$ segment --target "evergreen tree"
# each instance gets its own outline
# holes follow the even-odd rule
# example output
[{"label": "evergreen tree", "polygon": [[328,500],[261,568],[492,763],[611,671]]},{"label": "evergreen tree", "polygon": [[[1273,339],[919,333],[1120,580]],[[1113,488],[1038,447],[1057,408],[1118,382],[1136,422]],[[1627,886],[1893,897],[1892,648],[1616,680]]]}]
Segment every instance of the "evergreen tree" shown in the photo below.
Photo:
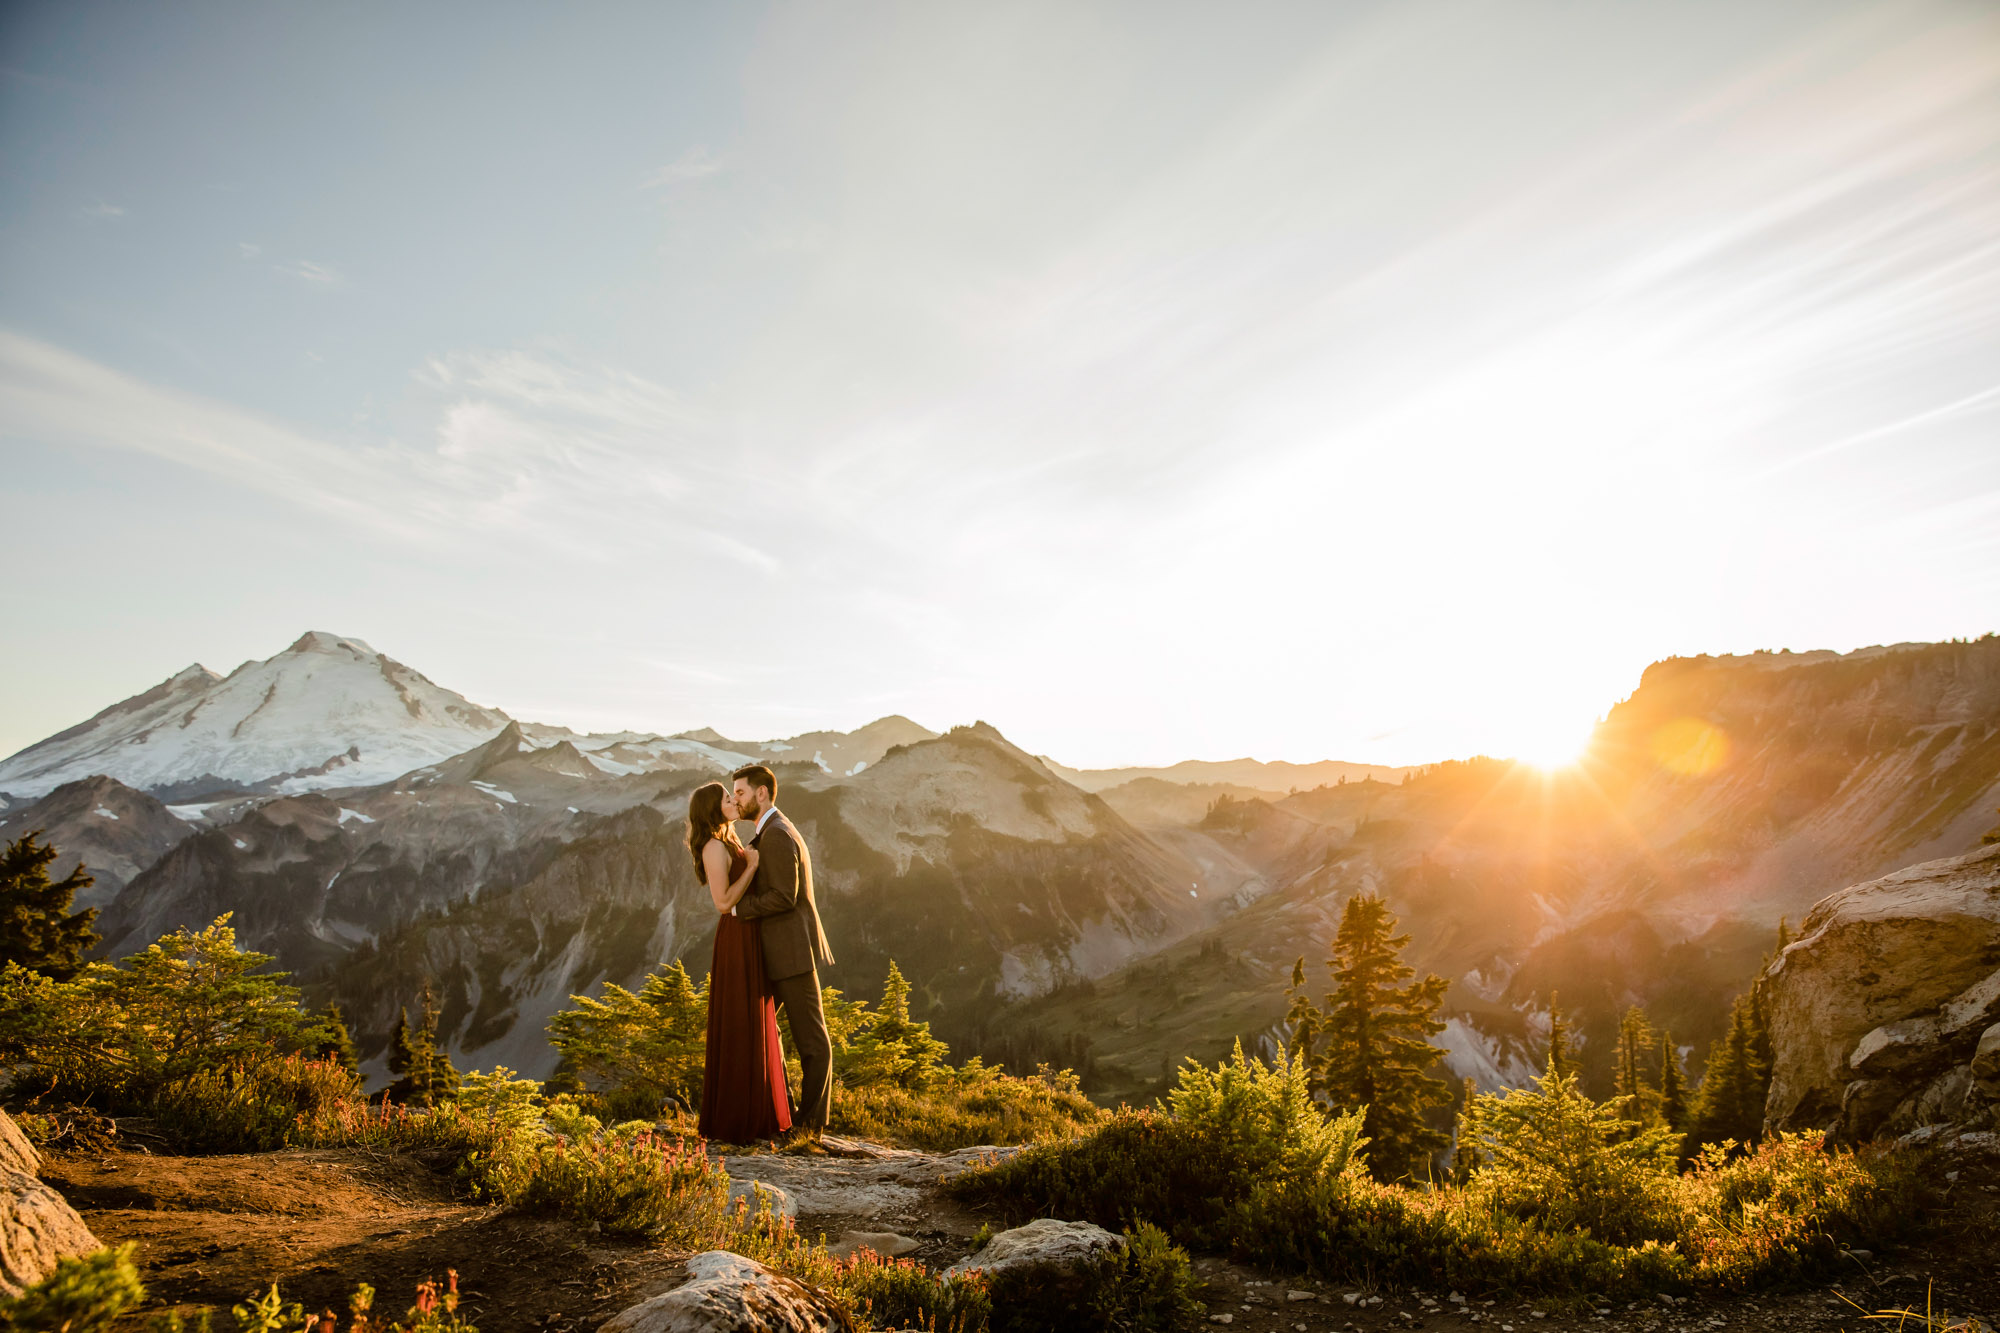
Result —
[{"label": "evergreen tree", "polygon": [[47,869],[59,854],[55,847],[36,842],[40,830],[34,830],[9,843],[0,855],[0,967],[9,962],[59,981],[69,981],[83,969],[83,954],[101,938],[92,928],[97,910],[68,911],[74,894],[95,882],[80,864],[60,881],[51,881]]},{"label": "evergreen tree", "polygon": [[1692,1157],[1703,1145],[1731,1141],[1748,1146],[1761,1138],[1769,1078],[1769,1063],[1759,1063],[1758,1003],[1753,991],[1738,996],[1732,1007],[1728,1032],[1711,1045],[1707,1069],[1698,1089],[1681,1149],[1682,1157]]},{"label": "evergreen tree", "polygon": [[1638,1006],[1629,1006],[1620,1023],[1617,1055],[1616,1096],[1628,1099],[1622,1114],[1643,1125],[1650,1125],[1657,1121],[1661,1097],[1654,1072],[1656,1063],[1652,1058],[1656,1037],[1649,1020]]},{"label": "evergreen tree", "polygon": [[1684,1074],[1678,1048],[1670,1032],[1662,1029],[1659,1042],[1660,1050],[1660,1117],[1665,1126],[1676,1133],[1683,1133],[1687,1127],[1687,1104]]},{"label": "evergreen tree", "polygon": [[1444,1053],[1427,1040],[1445,1027],[1435,1016],[1449,983],[1434,974],[1416,982],[1413,969],[1400,959],[1410,937],[1395,934],[1395,920],[1380,897],[1361,895],[1348,900],[1328,964],[1335,985],[1316,1024],[1317,1044],[1314,1087],[1338,1111],[1366,1107],[1364,1132],[1370,1140],[1369,1167],[1381,1180],[1399,1180],[1420,1171],[1448,1140],[1426,1122],[1426,1110],[1451,1101],[1450,1087],[1428,1073]]},{"label": "evergreen tree", "polygon": [[1554,1077],[1576,1077],[1579,1072],[1576,1061],[1575,1044],[1569,1020],[1560,1007],[1558,993],[1551,991],[1549,997],[1550,1030],[1548,1052],[1545,1072]]},{"label": "evergreen tree", "polygon": [[1305,959],[1302,954],[1295,962],[1290,986],[1287,991],[1288,1005],[1286,1017],[1291,1053],[1309,1070],[1315,1069],[1315,1053],[1319,1012],[1307,992]]},{"label": "evergreen tree", "polygon": [[[636,993],[614,983],[605,984],[601,1000],[572,994],[574,1008],[556,1013],[547,1024],[551,1039],[571,1077],[601,1094],[621,1118],[655,1118],[671,1102],[690,1109],[699,1107],[705,1058],[708,1003],[708,979],[697,987],[679,960],[653,970]],[[829,1030],[837,1045],[842,1038],[840,1019],[830,1005],[827,1011]]]},{"label": "evergreen tree", "polygon": [[333,1059],[351,1073],[359,1073],[358,1052],[345,1023],[343,1011],[337,1003],[327,1005],[321,1016],[320,1023],[324,1036],[315,1053],[318,1057]]},{"label": "evergreen tree", "polygon": [[1464,1076],[1460,1086],[1460,1105],[1454,1121],[1453,1138],[1453,1176],[1461,1184],[1467,1183],[1483,1163],[1475,1131],[1476,1127],[1475,1101],[1478,1095],[1474,1079]]},{"label": "evergreen tree", "polygon": [[881,1004],[873,1016],[857,1026],[838,1062],[843,1081],[853,1087],[875,1082],[892,1082],[905,1088],[920,1089],[928,1085],[945,1066],[949,1053],[948,1045],[931,1034],[928,1022],[912,1022],[909,1013],[910,986],[892,959],[885,982]]},{"label": "evergreen tree", "polygon": [[385,1094],[389,1100],[430,1107],[456,1098],[461,1077],[438,1039],[439,1011],[431,983],[426,980],[420,993],[421,1009],[418,1024],[409,1023],[406,1010],[400,1010],[390,1046],[389,1071],[399,1076]]}]

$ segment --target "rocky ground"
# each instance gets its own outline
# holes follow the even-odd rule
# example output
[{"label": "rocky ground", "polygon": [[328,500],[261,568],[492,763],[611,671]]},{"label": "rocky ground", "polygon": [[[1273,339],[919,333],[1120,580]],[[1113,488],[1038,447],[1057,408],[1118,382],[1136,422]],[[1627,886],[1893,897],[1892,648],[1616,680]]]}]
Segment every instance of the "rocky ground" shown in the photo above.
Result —
[{"label": "rocky ground", "polygon": [[[594,1235],[564,1222],[524,1217],[454,1197],[449,1174],[415,1157],[333,1149],[188,1159],[123,1147],[49,1155],[41,1171],[107,1244],[133,1240],[152,1299],[132,1327],[165,1308],[233,1304],[277,1281],[286,1298],[341,1310],[358,1282],[376,1286],[380,1311],[401,1313],[418,1281],[457,1268],[469,1315],[484,1332],[593,1330],[618,1311],[683,1283],[690,1255]],[[1197,1260],[1211,1323],[1244,1329],[1328,1333],[1497,1328],[1498,1333],[1712,1333],[1716,1330],[1863,1330],[1865,1314],[1897,1307],[1924,1309],[1927,1288],[1935,1305],[2000,1326],[2000,1160],[1951,1163],[1947,1214],[1921,1242],[1894,1253],[1857,1253],[1839,1280],[1780,1292],[1601,1307],[1467,1298],[1446,1289],[1412,1292],[1323,1283],[1207,1258]],[[836,1140],[830,1154],[732,1157],[732,1177],[778,1191],[772,1202],[794,1211],[803,1230],[841,1247],[864,1243],[940,1266],[965,1256],[983,1219],[943,1197],[937,1183],[979,1153],[920,1154]]]}]

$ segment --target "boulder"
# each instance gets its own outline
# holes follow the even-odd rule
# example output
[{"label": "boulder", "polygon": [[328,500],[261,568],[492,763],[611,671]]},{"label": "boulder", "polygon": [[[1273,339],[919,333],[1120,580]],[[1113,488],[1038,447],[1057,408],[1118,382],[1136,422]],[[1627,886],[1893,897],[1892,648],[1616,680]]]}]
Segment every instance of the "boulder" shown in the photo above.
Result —
[{"label": "boulder", "polygon": [[1969,1071],[1977,1082],[2000,1093],[2000,1022],[1996,1022],[1984,1030],[1976,1046],[1974,1054],[1969,1064]]},{"label": "boulder", "polygon": [[747,1198],[752,1213],[767,1205],[773,1214],[793,1218],[797,1217],[798,1205],[789,1192],[782,1187],[762,1181],[743,1179],[731,1179],[728,1192],[732,1205],[737,1198]]},{"label": "boulder", "polygon": [[0,1109],[0,1166],[30,1175],[38,1175],[42,1157],[9,1114]]},{"label": "boulder", "polygon": [[1091,1223],[1043,1218],[993,1236],[979,1251],[945,1270],[948,1277],[978,1269],[992,1276],[1019,1268],[1067,1265],[1109,1249],[1123,1247],[1125,1239]]},{"label": "boulder", "polygon": [[920,1248],[920,1241],[894,1232],[876,1232],[848,1231],[827,1247],[829,1255],[839,1258],[847,1258],[864,1249],[886,1258],[898,1258],[914,1252]]},{"label": "boulder", "polygon": [[[1774,1059],[1766,1121],[1779,1128],[1823,1127],[1837,1119],[1848,1084],[1857,1078],[1850,1059],[1873,1030],[1911,1019],[1940,1018],[1939,1029],[1968,1020],[1955,1002],[1965,1000],[1970,1011],[1978,1011],[1979,987],[2000,968],[2000,844],[1966,856],[1925,863],[1838,891],[1819,902],[1801,925],[1801,936],[1768,968],[1765,984]],[[1877,1036],[1866,1059],[1904,1070],[1921,1069],[1938,1057],[1907,1028]]]},{"label": "boulder", "polygon": [[688,1264],[690,1280],[680,1287],[626,1309],[601,1325],[598,1333],[827,1333],[852,1327],[820,1294],[749,1259],[723,1250],[697,1254]]},{"label": "boulder", "polygon": [[1967,1092],[1971,1082],[1969,1070],[1963,1066],[1955,1066],[1936,1076],[1901,1101],[1882,1124],[1867,1126],[1870,1134],[1900,1135],[1922,1126],[1956,1124],[1963,1119]]},{"label": "boulder", "polygon": [[32,1174],[0,1166],[0,1292],[11,1298],[48,1275],[60,1259],[80,1257],[103,1247],[63,1197]]}]

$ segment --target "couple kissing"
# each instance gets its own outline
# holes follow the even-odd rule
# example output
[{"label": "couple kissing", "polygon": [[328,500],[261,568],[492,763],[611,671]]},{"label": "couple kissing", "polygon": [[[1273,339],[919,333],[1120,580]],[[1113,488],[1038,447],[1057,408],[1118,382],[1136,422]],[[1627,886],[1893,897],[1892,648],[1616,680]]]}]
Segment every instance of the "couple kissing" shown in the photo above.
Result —
[{"label": "couple kissing", "polygon": [[[822,1007],[817,965],[834,963],[817,914],[810,856],[797,830],[776,806],[777,780],[768,766],[750,765],[733,773],[730,786],[708,782],[690,796],[687,840],[697,878],[707,887],[719,916],[710,975],[706,1053],[698,1132],[712,1141],[744,1144],[796,1134],[818,1136],[828,1124],[832,1084],[831,1044]],[[796,1108],[791,1102],[775,1016],[781,1005],[803,1070]],[[748,847],[741,845],[734,827],[739,820],[755,826]]]}]

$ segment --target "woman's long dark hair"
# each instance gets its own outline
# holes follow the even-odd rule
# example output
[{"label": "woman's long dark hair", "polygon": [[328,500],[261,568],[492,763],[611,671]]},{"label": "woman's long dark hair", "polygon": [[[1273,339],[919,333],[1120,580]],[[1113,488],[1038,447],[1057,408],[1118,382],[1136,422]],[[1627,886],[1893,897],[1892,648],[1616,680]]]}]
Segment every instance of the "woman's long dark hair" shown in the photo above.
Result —
[{"label": "woman's long dark hair", "polygon": [[708,842],[718,838],[734,850],[738,845],[735,834],[721,807],[728,790],[721,783],[711,782],[696,789],[690,796],[687,823],[687,840],[698,882],[706,883],[702,854]]}]

